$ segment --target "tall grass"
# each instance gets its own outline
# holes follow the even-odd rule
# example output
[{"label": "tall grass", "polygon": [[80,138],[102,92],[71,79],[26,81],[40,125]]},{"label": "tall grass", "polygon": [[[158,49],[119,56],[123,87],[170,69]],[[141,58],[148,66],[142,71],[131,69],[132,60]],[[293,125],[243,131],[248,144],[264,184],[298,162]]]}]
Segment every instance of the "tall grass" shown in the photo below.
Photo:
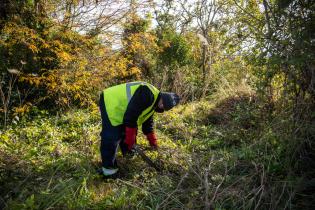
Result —
[{"label": "tall grass", "polygon": [[97,111],[81,110],[74,110],[67,113],[51,116],[47,113],[38,113],[32,117],[22,119],[0,133],[0,164],[1,208],[8,209],[300,209],[311,209],[313,204],[307,180],[311,172],[304,176],[297,174],[293,160],[297,160],[292,153],[299,140],[292,133],[292,122],[284,109],[268,118],[263,106],[255,95],[243,91],[223,97],[219,100],[204,100],[182,105],[171,111],[157,116],[156,121],[160,149],[156,151],[147,150],[147,143],[143,135],[138,135],[138,142],[152,160],[163,169],[159,172],[149,166],[139,157],[125,158],[119,153],[118,160],[122,177],[116,180],[104,180],[96,172],[100,165],[99,143],[100,119]]}]

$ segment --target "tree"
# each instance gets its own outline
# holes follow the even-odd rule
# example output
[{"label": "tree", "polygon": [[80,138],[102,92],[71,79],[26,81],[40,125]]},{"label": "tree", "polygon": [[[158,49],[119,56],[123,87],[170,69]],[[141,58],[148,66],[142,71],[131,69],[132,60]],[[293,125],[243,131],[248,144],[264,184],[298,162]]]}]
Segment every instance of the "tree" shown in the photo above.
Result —
[{"label": "tree", "polygon": [[128,67],[129,71],[129,76],[135,75],[138,79],[141,75],[150,75],[152,66],[155,62],[154,55],[158,48],[156,44],[156,37],[154,33],[150,32],[150,23],[151,19],[149,15],[144,18],[142,18],[136,14],[135,10],[134,13],[131,13],[127,21],[125,22],[123,30],[122,43],[123,47],[122,56],[130,60]]},{"label": "tree", "polygon": [[191,22],[195,23],[195,31],[198,35],[200,41],[201,53],[201,57],[200,66],[202,73],[202,80],[204,85],[203,89],[203,96],[206,95],[210,79],[209,76],[213,70],[212,66],[217,62],[228,57],[230,59],[233,55],[229,49],[231,46],[235,45],[239,46],[239,42],[236,41],[231,38],[233,35],[233,30],[232,30],[234,22],[232,21],[233,17],[233,12],[230,1],[223,0],[219,1],[213,0],[201,0],[193,3],[186,1],[178,1],[181,7],[184,12],[183,14],[186,20],[191,20]]}]

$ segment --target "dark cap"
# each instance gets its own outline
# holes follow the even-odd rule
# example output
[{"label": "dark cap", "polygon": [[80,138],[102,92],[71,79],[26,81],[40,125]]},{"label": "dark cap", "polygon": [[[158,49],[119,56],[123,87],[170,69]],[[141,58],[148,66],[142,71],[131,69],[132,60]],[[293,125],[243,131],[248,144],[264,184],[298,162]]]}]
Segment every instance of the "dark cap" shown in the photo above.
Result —
[{"label": "dark cap", "polygon": [[180,98],[176,93],[166,92],[161,92],[161,96],[163,103],[164,110],[167,111],[171,109],[179,103],[180,99]]}]

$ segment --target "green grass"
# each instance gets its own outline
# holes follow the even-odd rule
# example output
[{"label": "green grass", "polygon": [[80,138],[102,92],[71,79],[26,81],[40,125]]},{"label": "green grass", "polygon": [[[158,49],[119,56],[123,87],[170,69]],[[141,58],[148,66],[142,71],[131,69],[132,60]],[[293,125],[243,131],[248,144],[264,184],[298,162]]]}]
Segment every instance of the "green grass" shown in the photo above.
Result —
[{"label": "green grass", "polygon": [[[284,130],[278,130],[290,122],[280,120],[273,122],[268,122],[261,117],[257,103],[247,96],[238,96],[216,102],[204,101],[182,105],[171,111],[157,117],[156,124],[160,147],[158,151],[145,151],[163,170],[159,172],[148,166],[140,157],[124,158],[119,152],[118,161],[123,178],[113,180],[103,180],[96,172],[100,164],[99,144],[100,120],[98,111],[76,110],[53,116],[43,113],[38,113],[31,118],[24,117],[0,133],[0,205],[5,209],[203,209],[207,208],[220,209],[294,209],[298,206],[294,203],[295,186],[302,178],[288,174],[289,161],[285,162],[286,146],[289,136]],[[138,143],[147,148],[147,143],[142,134],[138,138]]]}]

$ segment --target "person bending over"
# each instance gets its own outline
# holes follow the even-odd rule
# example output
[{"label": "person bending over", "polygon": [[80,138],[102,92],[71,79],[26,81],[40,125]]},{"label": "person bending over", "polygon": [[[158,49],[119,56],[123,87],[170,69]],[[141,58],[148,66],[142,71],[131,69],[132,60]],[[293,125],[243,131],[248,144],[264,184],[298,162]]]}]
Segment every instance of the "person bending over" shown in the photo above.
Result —
[{"label": "person bending over", "polygon": [[124,156],[129,153],[131,153],[136,140],[138,127],[142,126],[142,130],[149,142],[150,146],[156,149],[158,148],[157,139],[153,127],[153,116],[155,112],[161,113],[170,110],[179,103],[180,99],[176,93],[166,92],[162,92],[152,85],[145,82],[130,82],[107,88],[101,92],[99,104],[102,122],[101,139],[101,144],[100,148],[102,161],[101,173],[106,177],[115,177],[118,171],[116,159],[116,154],[119,145]]}]

